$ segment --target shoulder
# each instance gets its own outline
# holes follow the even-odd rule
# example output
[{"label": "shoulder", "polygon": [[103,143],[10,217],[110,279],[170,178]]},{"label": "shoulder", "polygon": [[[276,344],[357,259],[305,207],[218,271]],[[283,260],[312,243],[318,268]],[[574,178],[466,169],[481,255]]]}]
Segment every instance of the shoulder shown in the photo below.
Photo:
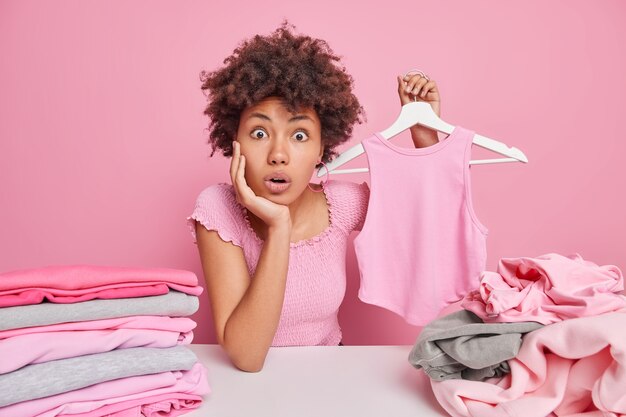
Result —
[{"label": "shoulder", "polygon": [[329,193],[332,194],[333,199],[337,204],[344,205],[350,203],[367,201],[369,196],[369,186],[366,181],[360,183],[341,180],[331,180],[327,185]]},{"label": "shoulder", "polygon": [[369,186],[366,181],[361,183],[339,180],[331,180],[326,186],[327,188],[331,206],[337,220],[343,227],[347,231],[360,230],[359,228],[362,223],[366,213],[369,200]]},{"label": "shoulder", "polygon": [[222,240],[229,241],[241,246],[240,240],[242,208],[236,200],[236,196],[232,185],[224,183],[218,183],[210,186],[201,191],[196,199],[195,206],[191,215],[186,219],[196,243],[195,222],[199,222],[208,230],[217,230]]},{"label": "shoulder", "polygon": [[232,185],[225,183],[217,183],[209,186],[200,192],[196,200],[196,206],[207,207],[224,205],[228,207],[231,207],[237,204],[234,189]]},{"label": "shoulder", "polygon": [[369,190],[368,182],[361,182],[361,183],[343,180],[337,180],[333,179],[328,182],[327,187],[331,190],[338,195],[353,195],[362,194]]}]

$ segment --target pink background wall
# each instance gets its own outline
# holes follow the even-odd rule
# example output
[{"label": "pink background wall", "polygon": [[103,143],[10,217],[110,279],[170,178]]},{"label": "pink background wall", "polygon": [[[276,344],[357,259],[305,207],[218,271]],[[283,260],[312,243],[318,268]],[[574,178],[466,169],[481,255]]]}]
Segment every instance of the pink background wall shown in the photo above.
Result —
[{"label": "pink background wall", "polygon": [[[367,112],[368,124],[357,126],[351,145],[373,132],[386,129],[400,112],[394,76],[419,67],[438,83],[442,96],[442,118],[523,150],[531,162],[473,166],[473,199],[477,215],[489,229],[487,269],[494,270],[500,257],[535,256],[548,252],[579,253],[586,259],[626,267],[626,223],[624,213],[626,172],[624,131],[626,86],[626,4],[618,1],[430,2],[396,2],[367,9],[359,2],[320,1],[303,4],[288,1],[240,2],[185,2],[3,1],[0,5],[0,232],[0,271],[54,264],[95,264],[182,268],[196,272],[202,281],[200,262],[185,223],[198,193],[209,184],[229,181],[228,160],[220,156],[208,159],[207,119],[201,114],[206,101],[200,90],[199,71],[217,68],[243,38],[272,32],[286,16],[301,32],[326,39],[355,78],[356,92]],[[346,344],[412,344],[419,330],[386,310],[360,302],[356,295],[359,283],[353,247],[348,251],[348,288],[340,316]],[[206,292],[195,318],[199,323],[195,342],[215,343]],[[472,159],[500,156],[475,146]],[[335,177],[355,181],[368,180],[367,173]],[[408,131],[393,142],[410,147]],[[367,166],[364,155],[346,167]]]}]

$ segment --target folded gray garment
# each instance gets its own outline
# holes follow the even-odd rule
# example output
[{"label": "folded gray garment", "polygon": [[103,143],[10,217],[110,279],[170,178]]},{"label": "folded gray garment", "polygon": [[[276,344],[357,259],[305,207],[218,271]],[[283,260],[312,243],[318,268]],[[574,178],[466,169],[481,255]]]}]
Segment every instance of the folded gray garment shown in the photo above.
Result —
[{"label": "folded gray garment", "polygon": [[197,362],[197,358],[191,350],[183,346],[177,346],[169,348],[148,348],[144,347],[117,349],[109,352],[87,355],[30,365],[0,376],[0,407],[24,401],[32,400],[71,391],[114,379],[172,371],[189,370]]},{"label": "folded gray garment", "polygon": [[432,321],[423,328],[409,355],[409,362],[416,368],[422,368],[431,379],[439,381],[449,379],[466,379],[480,381],[490,377],[501,376],[511,371],[506,360],[516,357],[522,342],[522,335],[542,327],[542,324],[535,322],[497,323],[485,323],[475,314],[467,310],[460,310]]},{"label": "folded gray garment", "polygon": [[197,311],[199,306],[198,297],[171,290],[166,295],[113,299],[100,299],[68,304],[62,304],[46,302],[38,304],[0,308],[0,330],[40,326],[61,323],[95,320],[142,315],[154,315],[178,317],[191,315]]}]

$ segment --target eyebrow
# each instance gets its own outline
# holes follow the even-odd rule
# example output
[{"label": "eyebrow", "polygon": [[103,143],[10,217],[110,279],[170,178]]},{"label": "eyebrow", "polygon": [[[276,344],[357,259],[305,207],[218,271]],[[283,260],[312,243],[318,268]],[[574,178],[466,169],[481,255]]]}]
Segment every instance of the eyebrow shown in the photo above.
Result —
[{"label": "eyebrow", "polygon": [[[290,122],[301,120],[308,120],[312,122],[313,122],[313,119],[306,115],[302,114],[301,115],[297,115],[289,119],[289,123]],[[248,117],[251,118],[256,117],[264,120],[271,121],[271,119],[266,115],[261,113],[255,112]]]}]

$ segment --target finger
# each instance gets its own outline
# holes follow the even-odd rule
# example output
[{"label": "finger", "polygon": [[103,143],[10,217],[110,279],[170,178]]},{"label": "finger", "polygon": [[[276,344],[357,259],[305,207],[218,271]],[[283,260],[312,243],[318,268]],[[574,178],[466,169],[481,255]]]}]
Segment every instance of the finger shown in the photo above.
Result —
[{"label": "finger", "polygon": [[239,190],[240,192],[241,190],[242,185],[245,181],[244,172],[245,166],[245,156],[240,154],[239,157],[239,162],[237,166],[236,175],[236,180]]},{"label": "finger", "polygon": [[398,95],[400,99],[400,104],[403,105],[407,104],[411,101],[411,97],[409,95],[405,90],[405,83],[403,78],[400,74],[397,78],[398,86],[397,91],[398,89]]},{"label": "finger", "polygon": [[252,191],[248,186],[245,179],[245,165],[246,161],[244,155],[240,155],[240,162],[237,173],[237,185],[240,196],[245,205],[250,197],[250,192]]},{"label": "finger", "polygon": [[430,91],[431,90],[433,89],[435,85],[433,81],[429,81],[423,85],[421,89],[420,97],[425,98]]},{"label": "finger", "polygon": [[231,179],[234,189],[237,201],[241,203],[242,202],[241,189],[241,183],[239,179],[237,174],[240,169],[241,165],[241,156],[240,143],[235,140],[233,151],[233,159],[231,167],[232,172]]},{"label": "finger", "polygon": [[237,142],[237,155],[236,153],[237,160],[235,163],[235,172],[233,180],[233,184],[235,187],[235,192],[239,201],[239,202],[243,202],[242,198],[246,188],[248,184],[246,183],[245,174],[245,157],[241,153],[241,144]]},{"label": "finger", "polygon": [[417,76],[421,76],[421,71],[412,71],[405,75],[403,79],[408,82],[411,78]]},{"label": "finger", "polygon": [[238,142],[233,140],[232,145],[232,149],[233,149],[230,166],[230,175],[232,184],[236,183],[235,182],[235,178],[237,170],[239,164],[238,147]]},{"label": "finger", "polygon": [[397,77],[398,85],[398,93],[401,95],[405,95],[408,93],[405,91],[406,85],[404,78],[402,76],[398,75]]},{"label": "finger", "polygon": [[414,89],[415,85],[419,80],[421,78],[418,74],[414,74],[409,76],[409,78],[406,82],[405,92],[408,94],[409,93]]},{"label": "finger", "polygon": [[420,94],[420,97],[424,98],[428,97],[429,94],[433,93],[437,93],[437,89],[436,84],[434,81],[430,80],[422,87],[422,90]]},{"label": "finger", "polygon": [[423,77],[420,77],[416,82],[411,92],[414,96],[418,96],[424,85],[428,83],[427,79]]}]

